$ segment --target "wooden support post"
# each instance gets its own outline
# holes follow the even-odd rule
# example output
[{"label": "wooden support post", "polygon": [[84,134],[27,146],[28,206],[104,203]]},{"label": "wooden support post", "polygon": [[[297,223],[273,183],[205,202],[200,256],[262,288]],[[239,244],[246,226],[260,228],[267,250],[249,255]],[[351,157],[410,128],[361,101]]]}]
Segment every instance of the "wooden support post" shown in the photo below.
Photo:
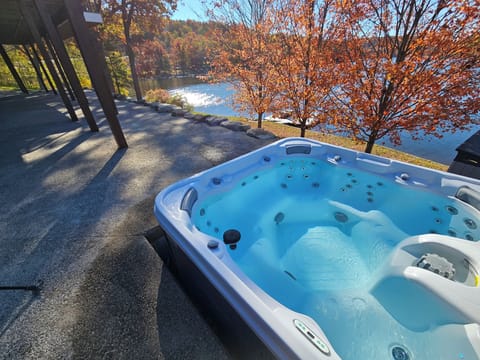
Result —
[{"label": "wooden support post", "polygon": [[94,117],[89,107],[88,101],[83,90],[73,65],[67,51],[55,25],[54,25],[50,16],[44,7],[44,3],[37,0],[34,1],[38,12],[47,31],[52,42],[53,47],[68,78],[80,106],[91,131],[99,131],[98,126],[95,121]]},{"label": "wooden support post", "polygon": [[39,66],[37,61],[33,57],[28,48],[27,45],[24,44],[22,47],[29,60],[35,71],[37,76],[37,78],[40,88],[42,88],[47,92],[49,91],[46,86],[45,82],[43,80],[42,74]]},{"label": "wooden support post", "polygon": [[47,80],[52,91],[56,96],[57,94],[57,92],[54,85],[51,80],[49,75],[42,62],[35,48],[34,44],[30,44],[30,48],[31,46],[32,53],[35,59],[39,65],[44,75]]},{"label": "wooden support post", "polygon": [[10,71],[20,89],[23,93],[28,94],[28,91],[18,73],[10,59],[7,52],[6,51],[3,46],[3,45],[0,44],[0,53],[2,57]]},{"label": "wooden support post", "polygon": [[106,66],[104,58],[102,59],[94,53],[96,39],[91,36],[83,16],[79,16],[84,10],[81,4],[78,0],[64,0],[71,26],[88,70],[90,74],[98,97],[100,101],[113,135],[119,148],[124,148],[128,146],[116,113],[116,109],[113,98],[103,75],[103,68]]},{"label": "wooden support post", "polygon": [[21,12],[26,23],[32,35],[36,42],[42,56],[45,60],[46,64],[53,79],[55,83],[59,93],[66,107],[72,121],[78,121],[78,119],[74,109],[63,87],[61,80],[56,72],[54,67],[51,61],[50,56],[42,41],[39,31],[36,27],[33,16],[33,10],[25,0],[20,0],[19,3]]},{"label": "wooden support post", "polygon": [[70,84],[65,74],[65,72],[61,63],[51,43],[50,39],[46,36],[45,35],[44,40],[44,41],[54,62],[57,71],[61,78],[66,90],[69,95],[72,102],[76,100],[75,96],[74,95]]},{"label": "wooden support post", "polygon": [[[105,61],[104,76],[108,85],[108,87],[111,93],[114,94],[115,92],[112,76],[108,68],[108,66],[106,60]],[[103,46],[100,46],[101,52],[100,56],[106,59],[106,55]],[[121,93],[117,94],[120,95],[120,94]]]},{"label": "wooden support post", "polygon": [[[106,60],[104,62],[105,66],[104,65],[103,73],[109,89],[112,94],[116,93],[115,92],[114,86],[112,77],[107,64]],[[97,33],[96,34],[93,30],[89,29],[89,32],[94,36],[96,40],[95,42],[97,45],[98,56],[104,59],[106,59],[106,56],[105,51],[103,45],[100,40]]]},{"label": "wooden support post", "polygon": [[[94,55],[98,57],[96,62],[97,66],[103,67],[102,75],[103,79],[107,83],[110,93],[113,94],[112,83],[111,78],[105,58],[103,48],[100,43],[98,37],[94,31],[87,27],[88,34],[86,36],[90,44],[95,47],[89,51]],[[98,97],[103,109],[106,106],[112,106],[115,110],[115,114],[119,114],[114,101],[113,96],[110,96],[106,98]],[[93,75],[88,66],[86,66],[87,71],[91,80],[94,89],[98,88],[95,84],[99,79]],[[84,53],[81,52],[85,65],[87,62],[85,58]],[[102,102],[108,101],[111,103],[107,105]],[[78,45],[78,39],[76,39],[77,43]]]}]

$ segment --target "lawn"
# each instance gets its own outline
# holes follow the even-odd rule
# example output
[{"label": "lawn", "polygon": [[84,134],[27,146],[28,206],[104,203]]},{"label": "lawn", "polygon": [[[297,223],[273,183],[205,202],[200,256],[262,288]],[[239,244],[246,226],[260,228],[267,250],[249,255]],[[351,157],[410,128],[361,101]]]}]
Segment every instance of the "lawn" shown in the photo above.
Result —
[{"label": "lawn", "polygon": [[[396,150],[379,145],[375,145],[372,153],[381,156],[412,164],[439,170],[446,171],[448,166]],[[349,138],[328,134],[324,134],[314,131],[307,130],[306,137],[311,139],[360,151],[364,150],[365,144],[363,143],[357,142]],[[299,128],[272,122],[264,121],[262,126],[264,129],[273,133],[280,138],[299,136],[300,132]],[[240,121],[256,128],[256,122],[250,121],[246,119],[238,117],[229,117],[231,120]]]}]

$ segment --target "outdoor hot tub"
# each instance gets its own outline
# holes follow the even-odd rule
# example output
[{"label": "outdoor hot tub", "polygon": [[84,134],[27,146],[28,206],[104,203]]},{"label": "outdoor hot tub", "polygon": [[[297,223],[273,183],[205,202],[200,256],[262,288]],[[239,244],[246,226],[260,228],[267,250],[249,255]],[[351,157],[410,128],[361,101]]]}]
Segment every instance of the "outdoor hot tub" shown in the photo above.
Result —
[{"label": "outdoor hot tub", "polygon": [[[302,138],[285,139],[173,184],[159,193],[155,201],[155,214],[166,235],[172,262],[191,263],[192,267],[255,334],[274,356],[278,358],[368,360],[449,359],[480,359],[480,182],[469,178],[419,167]],[[176,266],[179,271],[188,267]]]}]

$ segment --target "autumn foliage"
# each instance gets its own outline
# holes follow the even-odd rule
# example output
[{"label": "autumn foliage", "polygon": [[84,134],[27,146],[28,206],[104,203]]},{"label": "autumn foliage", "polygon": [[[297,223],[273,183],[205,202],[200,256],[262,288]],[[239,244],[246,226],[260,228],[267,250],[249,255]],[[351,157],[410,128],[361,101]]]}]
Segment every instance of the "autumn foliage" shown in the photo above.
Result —
[{"label": "autumn foliage", "polygon": [[223,79],[233,79],[239,82],[237,103],[260,114],[282,110],[290,112],[304,135],[306,127],[315,125],[330,126],[366,144],[365,151],[370,152],[377,141],[385,137],[397,145],[401,140],[401,134],[406,131],[416,138],[426,133],[441,137],[444,132],[463,129],[471,125],[473,116],[477,116],[480,110],[479,97],[480,73],[478,43],[480,9],[478,0],[335,0],[318,1],[312,0],[241,1],[235,0],[214,1],[214,6],[224,8],[230,6],[238,13],[251,14],[249,10],[263,5],[262,22],[245,24],[245,17],[238,17],[229,23],[228,30],[220,34],[219,49],[213,62],[215,74]]},{"label": "autumn foliage", "polygon": [[332,36],[334,31],[330,13],[332,9],[331,1],[284,0],[278,2],[278,9],[275,15],[276,19],[275,46],[271,53],[271,60],[275,65],[276,92],[278,95],[274,111],[285,110],[291,113],[291,117],[300,127],[300,135],[304,137],[307,126],[314,126],[326,121],[321,111],[327,101],[330,90],[333,85],[330,60],[328,53],[328,43]]},{"label": "autumn foliage", "polygon": [[142,100],[142,95],[138,79],[136,64],[136,52],[134,51],[135,43],[134,39],[136,35],[140,35],[146,32],[152,32],[157,33],[161,31],[165,23],[166,16],[170,14],[176,7],[176,0],[102,0],[103,15],[105,20],[104,34],[108,37],[112,37],[123,44],[129,61],[132,78],[137,100]]},{"label": "autumn foliage", "polygon": [[276,96],[275,81],[275,70],[271,52],[273,39],[271,35],[274,28],[273,18],[270,13],[273,2],[269,0],[250,1],[246,5],[241,1],[229,1],[225,0],[215,2],[211,15],[216,22],[225,24],[217,29],[214,34],[217,46],[212,55],[212,75],[216,80],[230,81],[235,90],[234,105],[241,111],[256,114],[258,127],[261,127],[263,116],[270,109]]},{"label": "autumn foliage", "polygon": [[237,109],[255,116],[259,128],[266,114],[287,113],[300,130],[303,137],[307,128],[315,127],[319,130],[337,131],[365,144],[365,151],[371,152],[375,143],[382,139],[398,145],[406,133],[417,139],[428,133],[440,137],[445,133],[469,128],[480,113],[479,89],[480,83],[480,0],[202,0],[210,14],[210,22],[204,23],[166,21],[169,15],[175,8],[177,0],[102,0],[105,19],[103,36],[122,44],[130,61],[132,78],[139,99],[138,75],[145,77],[172,74],[204,73],[210,70],[211,77],[217,81],[229,81],[236,90],[234,102]]},{"label": "autumn foliage", "polygon": [[467,1],[375,1],[345,1],[337,7],[339,34],[336,45],[339,49],[336,55],[336,73],[338,84],[332,91],[328,112],[336,126],[345,130],[355,138],[367,142],[366,151],[370,153],[375,142],[386,136],[394,143],[399,144],[401,132],[407,130],[414,138],[426,132],[441,138],[443,132],[463,129],[471,123],[473,114],[477,114],[480,110],[478,95],[480,85],[478,55],[473,51],[472,38],[479,29],[479,7]]}]

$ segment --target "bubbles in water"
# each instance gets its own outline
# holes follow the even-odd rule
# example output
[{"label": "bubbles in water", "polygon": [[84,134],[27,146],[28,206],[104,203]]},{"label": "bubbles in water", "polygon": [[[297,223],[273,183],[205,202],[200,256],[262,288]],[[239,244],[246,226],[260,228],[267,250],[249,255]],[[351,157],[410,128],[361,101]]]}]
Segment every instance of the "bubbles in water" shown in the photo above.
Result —
[{"label": "bubbles in water", "polygon": [[367,306],[365,299],[357,297],[356,297],[352,299],[352,303],[353,307],[357,312],[361,312],[365,310]]},{"label": "bubbles in water", "polygon": [[318,310],[325,316],[335,321],[338,317],[339,307],[338,301],[334,298],[327,298],[320,302],[320,304]]}]

